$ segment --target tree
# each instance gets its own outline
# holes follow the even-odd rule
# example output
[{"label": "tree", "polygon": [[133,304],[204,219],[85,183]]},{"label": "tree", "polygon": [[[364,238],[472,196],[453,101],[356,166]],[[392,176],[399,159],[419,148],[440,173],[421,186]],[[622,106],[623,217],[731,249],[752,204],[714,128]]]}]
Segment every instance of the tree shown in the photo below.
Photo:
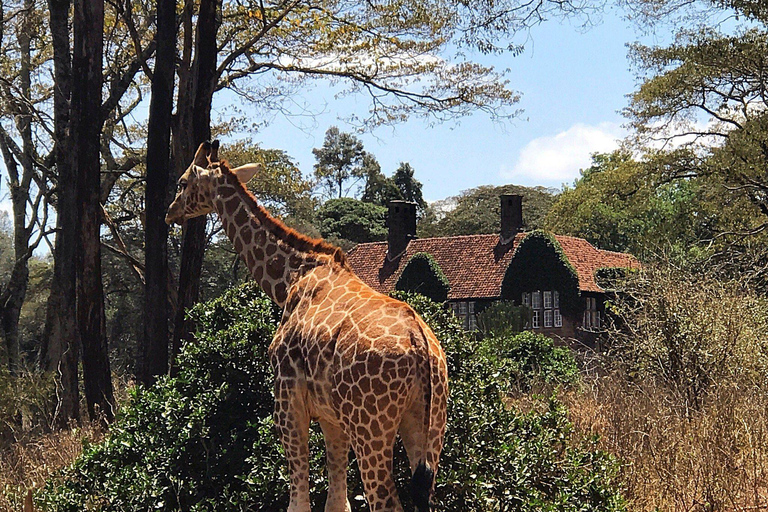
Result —
[{"label": "tree", "polygon": [[[682,21],[674,43],[666,47],[634,45],[630,51],[641,82],[626,111],[636,132],[633,143],[648,152],[646,159],[655,161],[656,182],[696,182],[701,196],[719,205],[718,222],[713,226],[706,256],[730,274],[747,272],[754,277],[758,286],[768,290],[768,274],[762,270],[768,257],[765,234],[768,229],[768,179],[765,173],[768,119],[764,113],[768,98],[768,83],[764,72],[768,50],[765,10],[756,2],[735,0],[722,2],[693,2],[688,10],[682,10],[679,2],[661,2],[661,6],[680,14]],[[706,25],[718,15],[727,16],[734,12],[754,19],[751,26],[724,33],[721,28]],[[639,1],[639,8],[648,8],[647,2]],[[696,17],[691,14],[703,12],[709,15]]]},{"label": "tree", "polygon": [[[0,124],[0,151],[8,174],[7,181],[13,213],[13,246],[14,263],[11,271],[0,287],[0,327],[5,344],[6,363],[12,375],[18,371],[21,361],[19,330],[19,320],[26,295],[29,276],[29,261],[35,249],[48,234],[47,219],[47,187],[41,166],[36,163],[39,159],[34,138],[33,118],[36,110],[46,99],[33,86],[33,76],[37,70],[36,61],[40,58],[41,32],[35,28],[35,20],[42,13],[32,0],[25,0],[8,19],[16,22],[0,20],[2,24],[8,24],[14,37],[7,39],[0,35],[0,56],[4,70],[8,73],[6,86],[0,88],[2,116],[14,117],[15,121],[8,130]],[[14,127],[18,134],[19,144],[11,134]]]},{"label": "tree", "polygon": [[60,426],[65,426],[71,421],[79,420],[78,362],[80,347],[80,339],[76,321],[76,247],[78,220],[76,202],[76,175],[72,159],[72,140],[69,136],[70,104],[72,85],[72,66],[70,49],[69,14],[71,0],[49,0],[50,21],[53,49],[54,79],[53,107],[54,127],[53,133],[54,145],[52,153],[59,185],[56,199],[57,209],[57,230],[54,252],[54,268],[50,294],[47,307],[45,329],[43,337],[44,347],[45,369],[54,374],[57,389],[55,396],[58,412],[55,422]]},{"label": "tree", "polygon": [[[197,145],[211,138],[211,112],[213,97],[220,74],[217,68],[217,36],[221,21],[221,0],[202,0],[199,7],[193,58],[192,34],[193,3],[186,4],[182,14],[184,30],[184,45],[179,71],[179,90],[175,120],[173,127],[174,155],[177,175],[190,163]],[[172,345],[172,357],[179,353],[181,345],[192,337],[193,326],[186,315],[187,310],[195,304],[199,297],[200,282],[206,238],[206,217],[200,217],[186,221],[182,237],[182,249]]]},{"label": "tree", "polygon": [[449,236],[475,234],[500,233],[500,194],[519,194],[523,196],[523,218],[526,228],[530,230],[542,227],[544,217],[555,199],[551,190],[544,187],[527,187],[512,185],[503,186],[482,186],[464,191],[458,196],[448,198],[439,204],[432,204],[426,211],[418,226],[418,234],[422,237]]},{"label": "tree", "polygon": [[165,374],[168,369],[169,316],[168,299],[169,274],[167,240],[169,231],[164,219],[169,202],[169,183],[172,179],[170,151],[176,45],[176,0],[157,0],[157,28],[156,39],[158,46],[152,80],[152,91],[147,136],[147,152],[145,229],[145,274],[146,278],[144,320],[145,327],[143,341],[140,345],[137,356],[137,376],[146,385],[151,384],[156,376]]},{"label": "tree", "polygon": [[258,162],[263,164],[263,171],[253,177],[248,186],[260,202],[264,204],[271,213],[290,222],[311,223],[317,203],[316,199],[312,197],[313,184],[303,176],[301,171],[293,158],[284,151],[277,149],[267,149],[248,141],[239,141],[227,144],[227,159],[233,162],[245,163],[250,162]]},{"label": "tree", "polygon": [[401,193],[403,199],[417,204],[420,212],[426,208],[427,204],[422,195],[422,185],[414,176],[414,170],[408,162],[401,162],[400,165],[393,175],[393,181]]},{"label": "tree", "polygon": [[82,345],[83,371],[86,398],[89,415],[92,420],[102,418],[108,422],[113,419],[115,405],[107,347],[101,263],[100,227],[102,218],[100,173],[101,169],[100,154],[102,118],[101,105],[104,10],[104,0],[75,0],[73,32],[74,38],[72,69],[73,74],[71,138],[74,146],[78,149],[74,153],[74,168],[77,173],[77,208],[80,225],[78,245],[77,318]]},{"label": "tree", "polygon": [[366,166],[367,170],[365,178],[365,183],[361,199],[362,201],[376,204],[380,206],[387,206],[391,200],[403,200],[402,193],[395,183],[393,179],[384,175],[381,171],[380,167],[377,162],[376,165],[370,165]]},{"label": "tree", "polygon": [[560,234],[581,237],[602,249],[631,253],[644,258],[667,251],[671,247],[681,255],[701,254],[697,244],[704,239],[711,238],[711,231],[718,214],[702,196],[701,183],[689,180],[664,183],[652,178],[657,175],[653,161],[639,161],[626,151],[618,150],[609,154],[594,154],[592,166],[581,171],[581,177],[559,195],[545,217],[543,225],[547,230]]},{"label": "tree", "polygon": [[386,219],[387,209],[384,207],[350,198],[330,199],[320,207],[317,213],[317,222],[323,237],[336,241],[341,241],[343,245],[348,245],[342,241],[349,241],[355,243],[360,243],[384,240],[387,236]]},{"label": "tree", "polygon": [[[314,173],[327,198],[335,197],[341,198],[347,195],[358,180],[365,176],[364,158],[366,154],[362,142],[352,134],[341,132],[336,126],[332,126],[326,132],[323,146],[312,150],[317,162],[314,167]],[[352,178],[352,184],[347,183]]]}]

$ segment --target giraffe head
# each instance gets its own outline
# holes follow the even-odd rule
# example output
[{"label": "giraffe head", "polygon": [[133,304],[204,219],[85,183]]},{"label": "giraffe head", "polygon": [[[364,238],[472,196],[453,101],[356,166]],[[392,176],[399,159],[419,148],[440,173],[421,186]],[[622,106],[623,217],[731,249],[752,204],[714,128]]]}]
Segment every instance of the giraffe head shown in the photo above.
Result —
[{"label": "giraffe head", "polygon": [[[175,199],[169,208],[165,219],[168,224],[176,223],[181,225],[185,220],[207,214],[213,210],[213,199],[216,178],[222,174],[221,165],[218,155],[219,142],[217,140],[212,142],[203,142],[199,147],[191,164],[177,181],[177,191]],[[261,164],[247,164],[230,170],[244,184],[263,168]]]}]

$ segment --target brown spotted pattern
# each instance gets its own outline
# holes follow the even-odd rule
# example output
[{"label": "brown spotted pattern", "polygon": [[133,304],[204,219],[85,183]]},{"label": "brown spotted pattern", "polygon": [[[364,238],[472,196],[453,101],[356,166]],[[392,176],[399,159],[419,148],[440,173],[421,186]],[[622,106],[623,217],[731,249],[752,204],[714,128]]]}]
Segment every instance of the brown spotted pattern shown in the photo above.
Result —
[{"label": "brown spotted pattern", "polygon": [[436,473],[445,430],[448,389],[445,354],[431,330],[408,305],[372,290],[350,270],[341,251],[327,244],[298,235],[273,218],[252,197],[225,163],[210,162],[206,169],[192,165],[182,177],[185,181],[168,213],[167,221],[178,221],[213,210],[219,214],[227,234],[253,276],[269,296],[284,308],[281,323],[268,350],[275,373],[275,402],[274,421],[287,458],[290,474],[290,512],[309,512],[308,430],[310,421],[319,421],[325,440],[329,486],[325,512],[348,512],[347,483],[348,454],[351,447],[356,455],[371,511],[402,511],[392,477],[394,439],[399,433],[405,446],[412,470],[423,461]]}]

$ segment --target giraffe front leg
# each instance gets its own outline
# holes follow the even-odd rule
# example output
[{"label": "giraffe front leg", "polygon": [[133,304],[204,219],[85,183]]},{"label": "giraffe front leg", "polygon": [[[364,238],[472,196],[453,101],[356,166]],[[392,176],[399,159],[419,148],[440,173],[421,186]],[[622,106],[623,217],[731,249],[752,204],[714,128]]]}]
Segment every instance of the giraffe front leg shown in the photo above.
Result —
[{"label": "giraffe front leg", "polygon": [[295,390],[285,383],[280,384],[276,383],[274,421],[280,440],[285,452],[288,464],[290,476],[290,501],[288,512],[310,512],[309,487],[309,460],[308,452],[309,418],[305,405],[297,396]]},{"label": "giraffe front leg", "polygon": [[325,512],[351,512],[347,491],[347,471],[349,460],[350,441],[346,433],[338,426],[328,422],[321,421],[320,425],[323,432],[326,448],[326,456],[329,484],[328,496],[325,507]]}]

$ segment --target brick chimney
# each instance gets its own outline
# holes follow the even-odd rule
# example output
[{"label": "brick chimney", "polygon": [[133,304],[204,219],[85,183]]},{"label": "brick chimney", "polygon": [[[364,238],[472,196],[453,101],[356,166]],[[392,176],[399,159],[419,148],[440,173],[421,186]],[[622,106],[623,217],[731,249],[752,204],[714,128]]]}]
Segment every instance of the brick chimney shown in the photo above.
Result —
[{"label": "brick chimney", "polygon": [[517,195],[504,194],[500,196],[501,206],[500,225],[501,223],[500,236],[502,243],[510,242],[518,232],[522,231],[523,218],[522,217],[522,195]]},{"label": "brick chimney", "polygon": [[416,237],[416,213],[417,205],[416,203],[399,200],[390,201],[387,221],[388,229],[388,248],[387,255],[389,259],[394,259],[405,251],[410,240]]}]

